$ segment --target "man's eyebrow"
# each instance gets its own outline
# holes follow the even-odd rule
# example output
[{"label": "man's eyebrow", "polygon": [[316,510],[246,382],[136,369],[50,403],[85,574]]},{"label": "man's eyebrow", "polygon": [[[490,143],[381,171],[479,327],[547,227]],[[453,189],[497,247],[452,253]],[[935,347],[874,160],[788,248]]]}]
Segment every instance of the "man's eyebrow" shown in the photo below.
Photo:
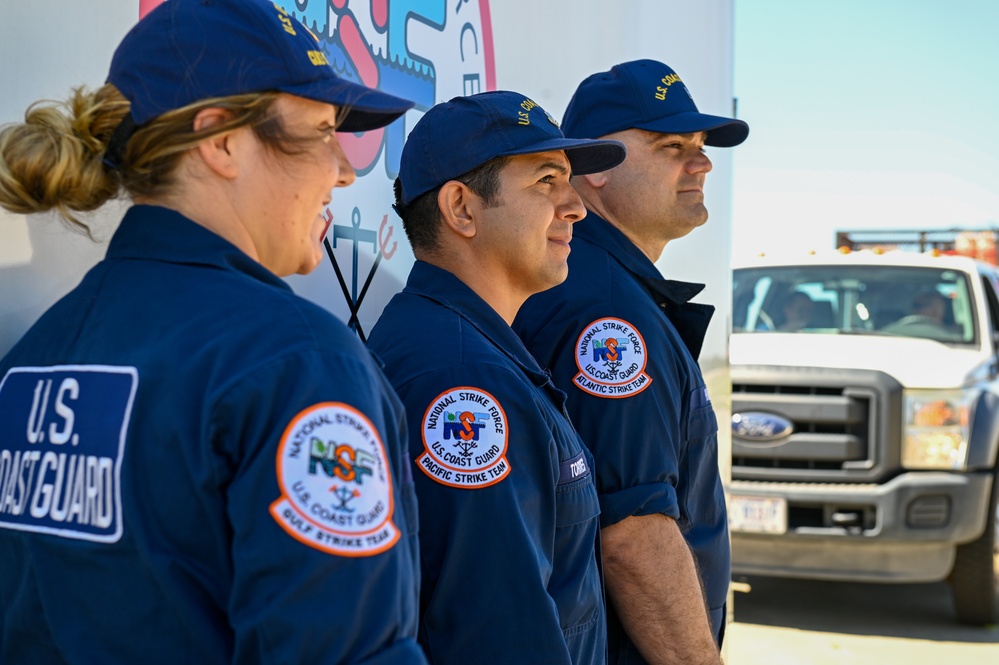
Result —
[{"label": "man's eyebrow", "polygon": [[678,139],[693,141],[699,132],[691,132],[689,133],[657,133],[650,137],[648,141],[649,145],[654,144],[671,141]]},{"label": "man's eyebrow", "polygon": [[653,143],[669,141],[677,139],[693,139],[695,133],[653,133],[648,142]]},{"label": "man's eyebrow", "polygon": [[569,168],[565,163],[554,161],[546,161],[538,166],[534,172],[537,173],[547,170],[554,170],[561,174],[569,173]]}]

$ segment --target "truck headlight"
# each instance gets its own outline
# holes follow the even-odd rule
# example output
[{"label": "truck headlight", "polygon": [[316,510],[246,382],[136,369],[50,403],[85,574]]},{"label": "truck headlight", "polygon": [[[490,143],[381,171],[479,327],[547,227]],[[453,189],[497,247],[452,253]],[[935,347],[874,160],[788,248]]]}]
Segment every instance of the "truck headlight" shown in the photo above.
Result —
[{"label": "truck headlight", "polygon": [[904,420],[901,462],[903,467],[911,469],[963,469],[966,462],[969,434],[970,412],[974,397],[974,392],[959,390],[936,391],[926,390],[906,390],[904,394]]}]

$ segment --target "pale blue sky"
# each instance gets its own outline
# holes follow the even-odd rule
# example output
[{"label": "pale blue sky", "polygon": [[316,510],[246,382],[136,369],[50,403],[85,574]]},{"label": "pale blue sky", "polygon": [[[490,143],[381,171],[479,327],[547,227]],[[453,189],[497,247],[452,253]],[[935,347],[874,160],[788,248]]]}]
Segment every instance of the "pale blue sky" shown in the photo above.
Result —
[{"label": "pale blue sky", "polygon": [[832,248],[834,231],[841,228],[999,226],[999,0],[735,0],[735,87],[739,116],[752,126],[748,141],[734,150],[733,238],[735,258],[787,245],[805,250]]}]

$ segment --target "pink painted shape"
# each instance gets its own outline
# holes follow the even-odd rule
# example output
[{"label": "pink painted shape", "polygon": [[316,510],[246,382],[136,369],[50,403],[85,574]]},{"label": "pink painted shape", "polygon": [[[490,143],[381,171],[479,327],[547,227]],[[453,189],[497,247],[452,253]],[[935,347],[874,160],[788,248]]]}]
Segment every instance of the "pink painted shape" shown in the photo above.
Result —
[{"label": "pink painted shape", "polygon": [[161,4],[165,0],[139,0],[139,18],[141,19],[147,15],[151,11]]},{"label": "pink painted shape", "polygon": [[[352,15],[344,13],[340,19],[337,29],[349,57],[357,69],[361,82],[368,87],[377,89],[379,80],[377,67]],[[359,136],[348,133],[339,133],[338,138],[350,162],[356,170],[367,171],[377,158],[383,142],[384,130],[378,129],[365,132]]]},{"label": "pink painted shape", "polygon": [[491,91],[496,89],[496,76],[493,37],[489,7],[489,0],[479,0],[480,19],[482,24],[486,85],[486,90]]},{"label": "pink painted shape", "polygon": [[360,32],[358,25],[351,14],[343,14],[340,19],[337,29],[346,50],[357,70],[361,80],[368,88],[378,88],[379,78],[376,64]]},{"label": "pink painted shape", "polygon": [[378,29],[383,29],[386,27],[388,16],[388,0],[371,0],[371,12],[373,22]]}]

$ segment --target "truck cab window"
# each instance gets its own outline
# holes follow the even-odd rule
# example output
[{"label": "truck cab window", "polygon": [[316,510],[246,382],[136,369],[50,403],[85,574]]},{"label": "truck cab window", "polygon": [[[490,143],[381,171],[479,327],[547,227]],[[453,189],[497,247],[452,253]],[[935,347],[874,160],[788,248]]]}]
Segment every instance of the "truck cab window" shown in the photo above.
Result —
[{"label": "truck cab window", "polygon": [[838,264],[782,266],[737,269],[734,273],[734,332],[778,333],[894,335],[929,339],[948,344],[972,344],[976,342],[974,307],[966,277],[953,270],[895,265],[863,265],[844,262]]}]

